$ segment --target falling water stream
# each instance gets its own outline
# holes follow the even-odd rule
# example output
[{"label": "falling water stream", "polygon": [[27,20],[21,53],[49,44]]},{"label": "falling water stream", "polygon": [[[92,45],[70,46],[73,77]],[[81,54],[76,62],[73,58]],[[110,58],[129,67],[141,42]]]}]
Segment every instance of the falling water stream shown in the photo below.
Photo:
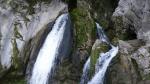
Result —
[{"label": "falling water stream", "polygon": [[88,80],[89,82],[89,76],[90,64],[90,57],[89,57],[84,66],[83,70],[83,74],[82,75],[80,84],[86,84],[87,82]]},{"label": "falling water stream", "polygon": [[[109,65],[112,59],[117,55],[118,51],[118,47],[113,46],[109,41],[102,28],[98,23],[96,23],[97,29],[99,40],[106,43],[111,46],[111,48],[108,52],[104,53],[100,53],[99,56],[99,57],[95,66],[96,66],[95,73],[91,80],[87,83],[90,84],[103,84],[105,75],[107,68]],[[90,67],[90,63],[89,60],[91,59],[88,59],[84,67],[83,73],[80,84],[87,84],[85,83],[81,82],[86,80],[85,76],[88,72],[84,70],[87,69]],[[89,63],[87,66],[87,62]]]},{"label": "falling water stream", "polygon": [[32,75],[30,79],[30,84],[47,84],[49,76],[50,76],[52,68],[54,64],[55,59],[57,58],[58,54],[59,47],[63,38],[64,33],[66,26],[66,25],[68,18],[68,14],[61,14],[63,15],[59,16],[54,25],[51,31],[48,35],[41,49],[40,50],[35,63],[33,68]]},{"label": "falling water stream", "polygon": [[105,53],[100,53],[100,56],[97,62],[96,67],[97,67],[96,72],[94,76],[90,82],[87,83],[89,84],[103,84],[104,79],[107,68],[109,65],[113,57],[115,57],[118,52],[118,47],[116,47],[112,46],[112,49]]}]

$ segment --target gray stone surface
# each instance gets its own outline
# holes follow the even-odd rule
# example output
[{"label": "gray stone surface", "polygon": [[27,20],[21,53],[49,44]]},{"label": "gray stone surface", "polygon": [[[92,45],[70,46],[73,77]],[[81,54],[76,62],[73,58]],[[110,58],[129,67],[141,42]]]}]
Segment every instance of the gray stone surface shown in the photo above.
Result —
[{"label": "gray stone surface", "polygon": [[[29,4],[24,1],[20,0],[16,1],[10,0],[3,0],[1,1],[0,2],[0,64],[2,67],[0,70],[0,71],[4,71],[8,70],[11,66],[15,66],[18,67],[18,65],[21,65],[20,62],[18,63],[18,61],[25,62],[23,61],[27,61],[29,57],[29,54],[33,54],[30,51],[34,50],[34,48],[37,48],[39,40],[42,40],[41,35],[44,35],[41,33],[45,33],[47,27],[49,29],[48,24],[54,21],[58,15],[64,11],[67,7],[65,4],[59,1],[55,0],[48,4],[41,2],[42,3],[38,3],[33,6],[34,10],[32,10],[33,14],[29,14],[29,12],[28,12],[30,8],[28,10],[29,5]],[[13,8],[15,7],[13,6],[19,6],[17,7]],[[4,72],[0,72],[0,74],[2,73]]]},{"label": "gray stone surface", "polygon": [[117,17],[116,16],[118,17],[119,16],[123,17],[123,23],[128,25],[132,25],[133,27],[134,32],[137,34],[137,38],[140,39],[144,40],[147,44],[148,43],[150,42],[150,0],[120,0],[118,6],[115,11],[113,15],[113,16]]}]

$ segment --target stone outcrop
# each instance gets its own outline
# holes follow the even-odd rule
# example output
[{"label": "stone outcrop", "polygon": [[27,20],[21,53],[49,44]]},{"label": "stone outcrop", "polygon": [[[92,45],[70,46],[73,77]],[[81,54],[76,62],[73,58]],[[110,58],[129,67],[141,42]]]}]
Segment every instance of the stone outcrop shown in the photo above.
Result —
[{"label": "stone outcrop", "polygon": [[[50,2],[43,2],[45,1],[39,3],[37,2],[31,5],[31,1],[27,2],[23,0],[15,0],[17,1],[11,0],[3,0],[1,1],[0,2],[0,77],[1,77],[7,73],[10,73],[15,71],[18,72],[14,75],[16,75],[19,73],[21,75],[25,74],[25,70],[27,66],[28,61],[32,58],[36,58],[36,54],[37,54],[45,38],[50,31],[52,26],[53,25],[55,20],[61,13],[66,12],[67,12],[67,5],[58,0],[54,0]],[[33,61],[32,64],[34,61],[33,59]]]},{"label": "stone outcrop", "polygon": [[[118,6],[113,14],[113,17],[118,17],[116,18],[120,17],[120,22],[124,23],[123,24],[122,28],[120,29],[125,30],[130,29],[132,31],[136,33],[138,39],[144,40],[145,42],[149,43],[150,39],[149,35],[150,36],[149,30],[150,24],[149,25],[150,21],[150,10],[149,12],[150,8],[150,1],[148,0],[120,0]],[[128,33],[127,31],[126,33]],[[118,25],[119,27],[119,24]]]},{"label": "stone outcrop", "polygon": [[[62,63],[59,67],[58,71],[56,71],[57,76],[56,76],[54,81],[58,84],[70,84],[72,83],[77,84],[80,80],[82,72],[83,65],[88,57],[91,55],[92,60],[91,62],[91,66],[94,66],[96,60],[99,52],[103,52],[108,46],[98,41],[95,41],[96,38],[95,25],[94,21],[98,22],[104,29],[111,42],[119,46],[119,52],[117,56],[113,59],[107,71],[105,79],[105,84],[150,84],[150,22],[150,0],[74,0],[75,3],[71,2],[73,0],[62,0],[69,4],[69,10],[73,24],[73,48],[70,57],[62,61]],[[0,78],[6,74],[11,72],[16,71],[18,75],[26,73],[29,74],[35,61],[37,55],[44,41],[46,36],[49,32],[57,17],[59,15],[64,12],[68,12],[67,5],[63,3],[59,0],[47,0],[52,1],[51,3],[46,0],[34,2],[34,0],[1,0],[0,3]],[[93,72],[94,68],[95,67],[91,67],[91,76]],[[94,41],[96,42],[92,49]],[[27,71],[23,71],[27,68],[29,70]],[[105,49],[101,50],[100,47]],[[28,63],[29,60],[33,60]],[[27,67],[27,63],[29,66]]]},{"label": "stone outcrop", "polygon": [[116,33],[116,37],[119,39],[121,39],[119,42],[119,53],[117,57],[112,62],[107,72],[108,72],[106,76],[106,84],[149,84],[150,76],[150,66],[149,68],[150,60],[150,55],[149,48],[150,50],[149,41],[150,43],[149,36],[150,29],[148,28],[150,27],[149,22],[150,15],[149,11],[150,1],[148,0],[120,0],[118,4],[118,6],[113,14],[112,19],[114,23],[114,28]]}]

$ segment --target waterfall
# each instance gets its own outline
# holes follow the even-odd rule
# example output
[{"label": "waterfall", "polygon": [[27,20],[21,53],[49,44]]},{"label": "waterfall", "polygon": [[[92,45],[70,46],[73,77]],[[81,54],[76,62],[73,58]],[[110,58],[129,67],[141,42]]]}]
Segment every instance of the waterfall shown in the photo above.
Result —
[{"label": "waterfall", "polygon": [[105,34],[101,26],[97,23],[96,22],[98,36],[100,40],[107,43],[107,44],[111,44],[110,43],[107,36]]},{"label": "waterfall", "polygon": [[80,84],[86,84],[87,82],[88,80],[89,82],[89,76],[90,64],[90,57],[89,57],[84,66],[83,70],[83,74],[82,75]]},{"label": "waterfall", "polygon": [[112,49],[105,53],[101,53],[96,65],[96,72],[94,76],[90,82],[87,83],[90,84],[103,84],[104,77],[106,72],[107,68],[109,65],[113,57],[115,57],[118,52],[118,47],[116,47],[112,46]]},{"label": "waterfall", "polygon": [[54,25],[51,31],[48,35],[41,49],[40,50],[35,63],[33,68],[32,75],[29,82],[31,84],[47,84],[48,82],[49,77],[51,74],[52,69],[55,63],[54,63],[56,59],[57,58],[60,51],[59,50],[60,47],[62,43],[63,37],[65,33],[68,29],[66,29],[68,18],[68,14],[61,14],[63,15],[59,16]]},{"label": "waterfall", "polygon": [[[95,66],[96,66],[95,73],[93,77],[88,83],[89,84],[103,84],[104,79],[107,68],[109,65],[112,59],[117,55],[118,51],[118,47],[113,46],[109,41],[109,40],[105,34],[101,26],[97,23],[96,22],[97,29],[99,40],[101,40],[101,41],[106,43],[111,46],[111,48],[108,52],[104,53],[100,53],[99,57]],[[83,71],[83,76],[86,75],[87,72],[84,72],[84,69]],[[87,63],[86,62],[85,67],[87,67]],[[86,84],[87,83],[80,83],[82,84]],[[82,80],[80,81],[82,82]]]}]

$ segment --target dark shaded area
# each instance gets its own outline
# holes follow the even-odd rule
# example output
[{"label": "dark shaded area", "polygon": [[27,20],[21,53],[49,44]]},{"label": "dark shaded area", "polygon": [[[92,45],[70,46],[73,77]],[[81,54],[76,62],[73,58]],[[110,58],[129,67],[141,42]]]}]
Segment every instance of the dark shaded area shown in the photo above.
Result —
[{"label": "dark shaded area", "polygon": [[102,25],[103,29],[110,40],[111,42],[112,40],[115,36],[115,32],[114,23],[112,21],[112,15],[115,10],[115,9],[118,5],[118,1],[120,0],[88,0],[86,1],[90,4],[91,8],[90,12],[93,19],[100,24],[101,27]]},{"label": "dark shaded area", "polygon": [[64,2],[68,4],[68,10],[71,11],[75,8],[77,8],[77,0],[61,0]]},{"label": "dark shaded area", "polygon": [[[109,21],[107,20],[111,20],[112,13],[113,13],[118,4],[118,1],[120,0],[87,0],[91,6],[92,8],[91,13],[94,19],[100,23],[102,26],[104,22],[105,24],[105,21],[103,20]],[[95,17],[94,15],[95,11],[98,15]]]},{"label": "dark shaded area", "polygon": [[19,68],[19,70],[15,68],[12,66],[11,65],[10,69],[3,73],[3,75],[0,79],[0,84],[26,84],[25,75],[26,74],[23,74],[22,70],[21,72],[22,68],[21,70],[22,67]]},{"label": "dark shaded area", "polygon": [[127,35],[125,39],[126,40],[130,40],[137,39],[137,34],[136,36],[135,30],[132,30],[133,28],[130,24],[129,27],[126,31]]}]

